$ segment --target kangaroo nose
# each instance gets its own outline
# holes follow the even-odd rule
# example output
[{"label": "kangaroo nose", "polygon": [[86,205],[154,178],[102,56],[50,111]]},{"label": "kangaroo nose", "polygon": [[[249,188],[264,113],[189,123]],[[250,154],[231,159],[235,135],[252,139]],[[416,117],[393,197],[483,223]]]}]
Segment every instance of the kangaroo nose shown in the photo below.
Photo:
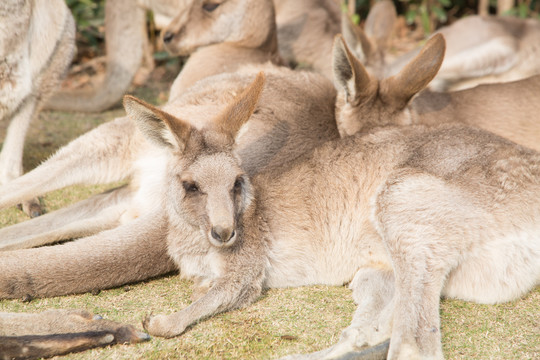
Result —
[{"label": "kangaroo nose", "polygon": [[163,41],[166,43],[170,43],[174,37],[174,34],[172,32],[168,31],[163,35]]},{"label": "kangaroo nose", "polygon": [[211,234],[214,239],[221,242],[225,243],[231,239],[235,234],[235,230],[228,228],[224,228],[220,226],[216,226],[211,229]]}]

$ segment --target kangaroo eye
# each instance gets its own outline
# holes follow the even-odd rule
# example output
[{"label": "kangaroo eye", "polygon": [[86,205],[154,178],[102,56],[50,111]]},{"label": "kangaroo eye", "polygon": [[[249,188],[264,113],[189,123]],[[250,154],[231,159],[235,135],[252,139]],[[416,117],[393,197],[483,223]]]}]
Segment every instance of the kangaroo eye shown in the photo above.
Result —
[{"label": "kangaroo eye", "polygon": [[203,9],[208,12],[211,12],[215,10],[221,4],[217,3],[207,3],[203,4]]},{"label": "kangaroo eye", "polygon": [[241,177],[238,177],[235,182],[234,184],[233,191],[238,192],[240,192],[242,188],[244,181],[245,180]]},{"label": "kangaroo eye", "polygon": [[194,193],[199,192],[199,189],[197,185],[193,182],[184,181],[183,183],[182,181],[182,185],[186,193]]}]

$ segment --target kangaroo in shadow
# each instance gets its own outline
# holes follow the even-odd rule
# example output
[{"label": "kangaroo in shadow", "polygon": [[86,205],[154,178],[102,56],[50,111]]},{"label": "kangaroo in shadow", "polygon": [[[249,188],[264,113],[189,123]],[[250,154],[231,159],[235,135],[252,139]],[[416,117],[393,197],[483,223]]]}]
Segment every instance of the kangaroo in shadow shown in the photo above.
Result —
[{"label": "kangaroo in shadow", "polygon": [[[472,15],[461,18],[450,25],[442,27],[431,36],[442,34],[447,42],[445,58],[437,75],[428,87],[435,91],[455,91],[474,87],[480,84],[510,82],[540,74],[540,61],[538,44],[540,40],[540,22],[536,19],[522,19],[510,16],[482,16]],[[382,79],[396,74],[419,52],[419,48],[389,60],[389,42],[397,16],[394,4],[390,1],[385,0],[375,3],[368,16],[364,30],[354,24],[346,17],[342,22],[342,33],[351,50],[374,75]]]},{"label": "kangaroo in shadow", "polygon": [[[75,26],[73,18],[64,1],[39,2],[33,1],[26,2],[10,0],[0,3],[0,120],[9,123],[0,155],[0,184],[4,184],[23,174],[23,153],[25,137],[32,120],[37,116],[45,102],[51,97],[67,71],[75,50]],[[32,217],[40,215],[41,211],[38,200],[25,199],[23,210]],[[43,37],[44,32],[47,36]]]},{"label": "kangaroo in shadow", "polygon": [[[235,139],[241,138],[263,90],[264,76],[260,76],[228,107],[201,128],[132,97],[125,98],[126,110],[148,140],[163,152],[154,161],[164,162],[158,175],[160,185],[154,197],[163,210],[158,217],[146,218],[144,227],[150,227],[157,222],[166,228],[166,250],[180,270],[180,276],[195,279],[198,299],[178,313],[148,316],[143,325],[151,335],[169,337],[181,335],[190,324],[217,313],[249,305],[267,288],[318,284],[339,285],[352,281],[353,296],[360,303],[352,324],[335,347],[306,356],[310,358],[332,358],[380,344],[378,356],[399,359],[443,357],[440,341],[439,297],[444,296],[486,303],[508,301],[521,296],[540,283],[540,205],[536,199],[540,193],[540,154],[488,132],[458,124],[376,128],[368,132],[328,141],[277,168],[269,168],[251,177],[244,169]],[[14,297],[39,288],[47,295],[46,290],[69,282],[68,275],[79,270],[82,263],[38,260],[41,248],[2,253],[0,297]],[[17,269],[24,262],[26,279],[16,275]],[[88,268],[82,279],[96,276],[96,269]],[[70,258],[80,257],[73,251]],[[389,350],[384,344],[390,338]]]},{"label": "kangaroo in shadow", "polygon": [[438,125],[443,123],[458,122],[484,129],[540,152],[540,123],[538,115],[540,111],[540,75],[512,82],[480,85],[474,88],[444,93],[435,92],[425,89],[438,72],[445,55],[445,40],[443,35],[437,34],[428,40],[420,52],[412,59],[395,75],[380,79],[370,73],[349,49],[342,37],[336,37],[334,51],[335,84],[338,89],[336,119],[341,136],[345,136],[364,131],[377,126],[422,124],[427,125]]}]

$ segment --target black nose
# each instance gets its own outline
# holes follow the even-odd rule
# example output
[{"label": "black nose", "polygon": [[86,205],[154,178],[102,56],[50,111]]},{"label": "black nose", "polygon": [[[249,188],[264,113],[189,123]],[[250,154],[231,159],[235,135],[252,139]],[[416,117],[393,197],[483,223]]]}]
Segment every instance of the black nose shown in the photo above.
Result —
[{"label": "black nose", "polygon": [[174,37],[174,34],[172,32],[168,31],[164,34],[163,39],[163,40],[166,44],[167,43],[171,42]]},{"label": "black nose", "polygon": [[232,238],[235,234],[235,230],[226,229],[216,226],[211,229],[211,234],[214,239],[217,240],[221,242],[226,242]]}]

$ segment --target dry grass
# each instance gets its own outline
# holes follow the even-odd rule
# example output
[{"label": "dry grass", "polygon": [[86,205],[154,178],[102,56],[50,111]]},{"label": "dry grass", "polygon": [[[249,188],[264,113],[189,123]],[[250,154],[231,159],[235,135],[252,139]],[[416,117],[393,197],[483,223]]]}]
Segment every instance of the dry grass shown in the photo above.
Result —
[{"label": "dry grass", "polygon": [[[259,301],[247,308],[219,315],[190,327],[183,336],[172,339],[153,338],[150,342],[129,346],[116,346],[63,357],[69,359],[270,359],[293,353],[314,351],[329,346],[337,340],[341,331],[350,321],[354,308],[349,289],[343,287],[314,286],[301,288],[269,290]],[[488,306],[448,300],[443,301],[441,306],[443,345],[447,359],[540,359],[540,288],[521,299],[511,303]],[[48,299],[39,299],[26,304],[18,300],[0,301],[0,311],[38,311],[50,308],[83,308],[111,319],[140,325],[141,319],[148,313],[170,313],[189,305],[190,283],[172,275],[138,284],[102,292],[97,295],[87,294]],[[25,163],[28,170],[35,166],[68,140],[94,127],[98,124],[123,114],[121,108],[97,115],[44,112],[33,125],[25,152]],[[103,190],[105,186],[93,187],[75,187],[54,192],[46,196],[43,201],[49,211]],[[0,227],[24,220],[25,216],[16,209],[7,209],[0,212]],[[154,103],[160,88],[144,92],[140,91],[136,94]]]}]

